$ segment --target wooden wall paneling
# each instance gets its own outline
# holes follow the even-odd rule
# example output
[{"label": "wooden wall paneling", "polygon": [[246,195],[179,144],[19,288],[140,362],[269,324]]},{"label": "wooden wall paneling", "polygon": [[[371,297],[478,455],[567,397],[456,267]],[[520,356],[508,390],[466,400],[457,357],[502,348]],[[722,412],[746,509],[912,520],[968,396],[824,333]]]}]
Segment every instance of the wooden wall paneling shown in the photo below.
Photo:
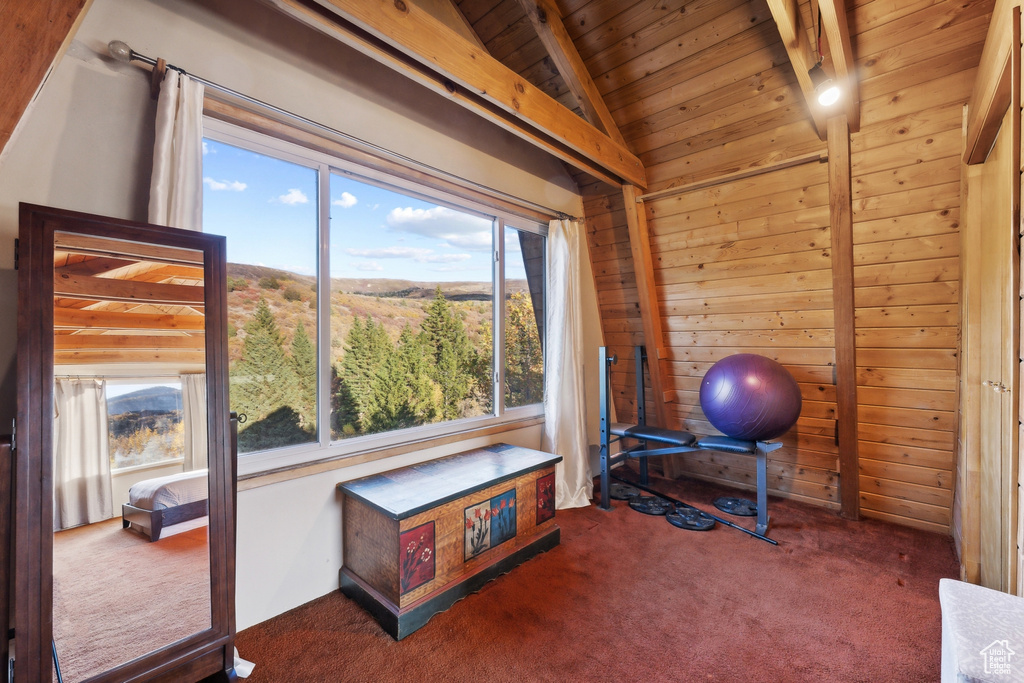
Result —
[{"label": "wooden wall paneling", "polygon": [[0,24],[0,61],[4,66],[0,74],[0,100],[5,103],[0,109],[0,154],[4,150],[28,106],[49,73],[63,55],[81,20],[91,4],[91,0],[59,0],[47,2],[38,2],[34,0],[9,0],[3,3],[4,20]]},{"label": "wooden wall paneling", "polygon": [[[705,54],[720,49],[721,43],[739,37],[751,29],[770,22],[770,14],[757,4],[739,0],[719,0],[713,3],[691,3],[691,11],[680,14],[677,22],[659,22],[625,40],[610,46],[586,62],[603,93],[610,93],[630,86],[650,75],[665,71],[688,60],[722,57]],[[650,87],[660,81],[653,81],[645,87]]]},{"label": "wooden wall paneling", "polygon": [[860,477],[859,473],[855,327],[853,285],[854,258],[851,177],[850,132],[845,115],[830,118],[827,123],[829,159],[829,180],[831,221],[831,252],[834,302],[837,404],[837,439],[839,451],[841,510],[844,518],[859,519],[859,503]]},{"label": "wooden wall paneling", "polygon": [[[746,173],[730,174],[711,182],[681,187],[645,201],[667,342],[666,374],[673,389],[667,392],[670,412],[681,427],[698,434],[716,433],[699,406],[698,392],[701,379],[714,362],[734,353],[753,352],[772,357],[787,366],[799,382],[806,408],[795,428],[781,439],[785,447],[771,454],[768,487],[774,494],[838,509],[837,450],[834,443],[835,415],[833,324],[827,205],[826,174],[822,164],[812,163],[800,166],[779,165],[751,178]],[[688,475],[744,488],[753,487],[754,466],[741,457],[710,453],[692,453],[678,459],[678,467]],[[780,215],[815,215],[810,222],[777,219]]]}]

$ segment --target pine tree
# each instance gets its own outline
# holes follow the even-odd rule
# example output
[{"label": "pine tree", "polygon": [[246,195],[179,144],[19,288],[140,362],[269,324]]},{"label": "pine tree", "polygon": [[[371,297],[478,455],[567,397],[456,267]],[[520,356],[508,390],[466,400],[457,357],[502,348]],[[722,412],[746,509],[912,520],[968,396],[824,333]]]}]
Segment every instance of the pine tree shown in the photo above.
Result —
[{"label": "pine tree", "polygon": [[346,434],[360,433],[365,431],[368,406],[372,384],[381,365],[392,352],[392,345],[382,324],[377,324],[368,315],[364,324],[358,316],[354,321],[346,340],[346,349],[339,372],[339,389],[336,395],[339,408],[339,422],[342,432]]},{"label": "pine tree", "polygon": [[[268,303],[261,297],[252,318],[245,326],[246,336],[243,344],[242,355],[231,371],[231,399],[233,409],[247,416],[247,426],[238,434],[242,451],[258,450],[303,442],[309,439],[298,423],[298,414],[293,406],[297,403],[298,379],[289,358],[285,354],[281,334]],[[256,427],[273,414],[273,427]]]},{"label": "pine tree", "polygon": [[474,386],[474,352],[461,319],[451,309],[438,285],[433,301],[427,308],[427,316],[421,327],[421,338],[426,349],[433,359],[433,364],[430,368],[430,377],[441,390],[441,416],[445,421],[462,417],[462,402],[470,396]]},{"label": "pine tree", "polygon": [[315,431],[316,420],[317,360],[314,346],[306,332],[303,324],[300,320],[293,336],[291,344],[291,359],[297,381],[298,402],[295,406],[300,416],[301,422],[305,429]]}]

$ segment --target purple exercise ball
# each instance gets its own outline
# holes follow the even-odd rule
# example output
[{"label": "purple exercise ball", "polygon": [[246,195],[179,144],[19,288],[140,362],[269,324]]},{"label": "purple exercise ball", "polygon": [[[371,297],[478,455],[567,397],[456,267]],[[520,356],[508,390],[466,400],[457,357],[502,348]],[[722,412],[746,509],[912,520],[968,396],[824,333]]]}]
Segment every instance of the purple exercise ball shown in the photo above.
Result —
[{"label": "purple exercise ball", "polygon": [[802,401],[798,384],[785,368],[771,359],[755,354],[735,354],[719,360],[706,373],[700,387],[699,397],[703,412],[712,425],[725,435],[738,439],[753,441],[765,441],[782,435],[795,424],[800,414]]}]

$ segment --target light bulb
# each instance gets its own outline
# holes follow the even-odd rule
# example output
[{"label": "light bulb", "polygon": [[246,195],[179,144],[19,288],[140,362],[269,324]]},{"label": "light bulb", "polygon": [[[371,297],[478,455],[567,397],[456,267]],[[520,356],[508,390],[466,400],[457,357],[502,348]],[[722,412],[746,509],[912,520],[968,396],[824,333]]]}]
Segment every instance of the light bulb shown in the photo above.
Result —
[{"label": "light bulb", "polygon": [[819,88],[817,97],[818,101],[821,106],[828,107],[834,104],[839,100],[841,93],[839,87],[829,81],[824,87]]}]

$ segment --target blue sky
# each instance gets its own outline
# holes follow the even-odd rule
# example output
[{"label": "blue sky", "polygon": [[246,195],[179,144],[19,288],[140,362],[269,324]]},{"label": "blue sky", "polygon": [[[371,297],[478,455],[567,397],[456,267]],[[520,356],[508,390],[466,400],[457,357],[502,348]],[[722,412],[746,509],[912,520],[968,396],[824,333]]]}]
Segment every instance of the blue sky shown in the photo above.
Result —
[{"label": "blue sky", "polygon": [[[391,278],[430,282],[491,280],[491,221],[333,174],[331,181],[331,218],[330,267],[332,277]],[[263,265],[307,275],[316,274],[317,217],[317,171],[211,140],[204,141],[204,231],[228,236],[228,261]],[[517,239],[508,239],[514,231],[506,231],[506,278],[525,278]]]}]

